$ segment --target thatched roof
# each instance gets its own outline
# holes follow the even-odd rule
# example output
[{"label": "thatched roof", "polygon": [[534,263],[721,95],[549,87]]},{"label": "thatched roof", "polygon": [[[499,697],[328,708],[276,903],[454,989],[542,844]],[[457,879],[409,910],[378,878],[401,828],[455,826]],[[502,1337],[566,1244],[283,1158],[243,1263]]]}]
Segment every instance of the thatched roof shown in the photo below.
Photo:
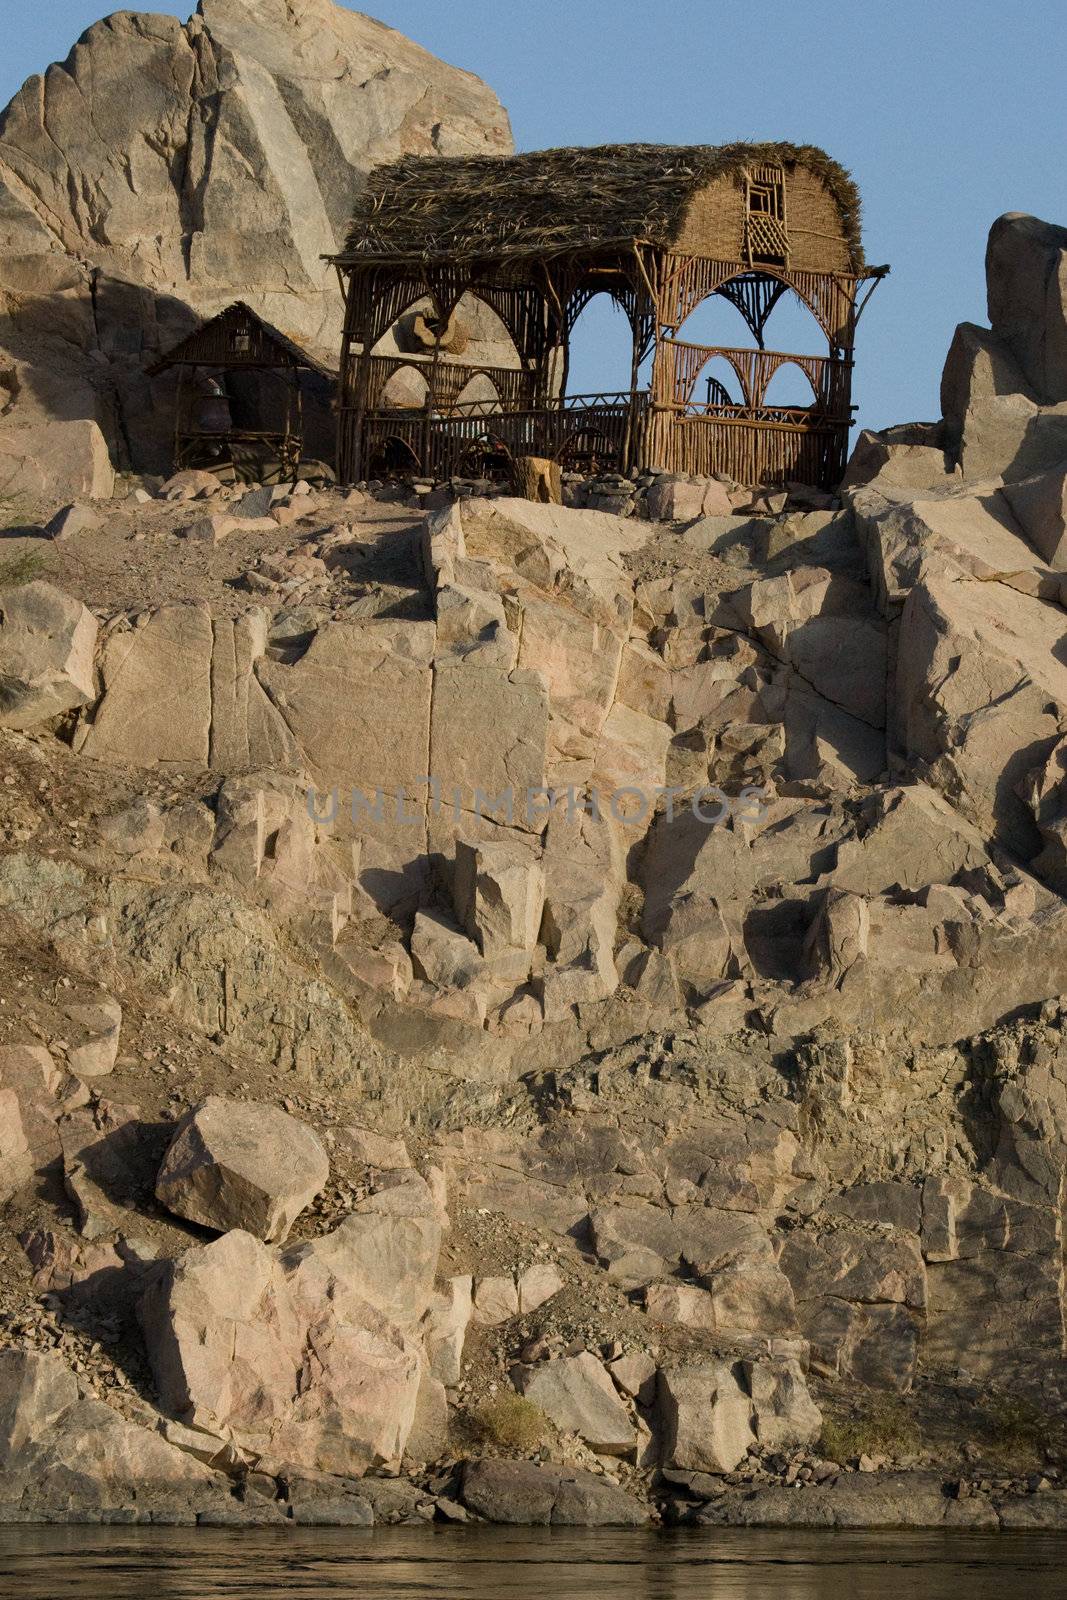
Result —
[{"label": "thatched roof", "polygon": [[[158,359],[148,370],[151,376],[174,365],[262,365],[264,356],[269,355],[273,364],[307,369],[327,378],[335,376],[290,337],[268,322],[244,302],[235,302],[192,332]],[[258,346],[253,359],[245,361],[238,357],[222,358],[221,351],[230,323],[250,326],[258,336]]]},{"label": "thatched roof", "polygon": [[761,163],[804,164],[825,182],[840,209],[843,230],[856,270],[863,268],[859,193],[848,172],[817,147],[777,143],[737,143],[723,146],[615,145],[587,148],[565,148],[506,157],[411,157],[373,169],[357,202],[341,263],[369,259],[426,261],[547,255],[647,241],[667,248],[679,234],[691,196],[713,180]]}]

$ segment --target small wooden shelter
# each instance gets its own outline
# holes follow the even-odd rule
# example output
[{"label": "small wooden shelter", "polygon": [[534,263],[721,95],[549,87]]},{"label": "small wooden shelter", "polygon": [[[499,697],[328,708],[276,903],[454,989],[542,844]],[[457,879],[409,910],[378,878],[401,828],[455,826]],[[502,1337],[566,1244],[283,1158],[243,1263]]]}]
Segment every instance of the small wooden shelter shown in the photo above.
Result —
[{"label": "small wooden shelter", "polygon": [[179,374],[175,406],[175,469],[232,467],[258,475],[265,466],[276,463],[280,478],[297,476],[303,448],[303,377],[310,372],[330,381],[333,375],[298,345],[243,303],[237,301],[182,340],[149,369],[150,376],[175,367]]},{"label": "small wooden shelter", "polygon": [[[347,298],[339,394],[338,470],[341,481],[355,481],[389,458],[438,481],[471,464],[472,452],[489,462],[532,453],[569,465],[621,469],[653,464],[686,474],[726,473],[744,484],[794,480],[831,488],[839,481],[847,458],[856,321],[874,283],[889,270],[863,263],[857,189],[845,170],[815,146],[736,144],[722,147],[634,145],[554,150],[505,158],[410,157],[372,171],[356,206],[345,248],[334,260]],[[597,293],[607,293],[626,314],[632,331],[632,364],[618,393],[567,395],[568,344],[577,316]],[[476,366],[448,353],[458,302],[469,293],[488,304],[507,328],[518,356],[515,366]],[[794,354],[765,348],[766,321],[787,291],[809,308],[826,340],[825,354]],[[699,304],[713,294],[732,302],[751,330],[752,348],[700,345],[681,338],[682,325]],[[416,304],[439,341],[423,354],[392,353],[375,347]],[[426,404],[405,414],[382,403],[386,385],[406,365],[425,379]],[[811,388],[811,403],[798,406],[767,404],[767,390],[776,371],[793,361]],[[700,377],[714,357],[725,358],[736,392],[716,378],[699,394]],[[459,400],[476,371],[492,386],[495,402]],[[651,357],[649,386],[638,382]]]}]

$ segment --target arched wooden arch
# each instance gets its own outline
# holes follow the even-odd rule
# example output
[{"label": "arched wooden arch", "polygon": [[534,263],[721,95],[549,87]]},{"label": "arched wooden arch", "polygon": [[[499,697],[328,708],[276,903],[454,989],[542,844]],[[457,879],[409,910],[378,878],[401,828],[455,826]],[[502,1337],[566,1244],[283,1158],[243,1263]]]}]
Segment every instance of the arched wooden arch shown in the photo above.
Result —
[{"label": "arched wooden arch", "polygon": [[851,344],[854,331],[854,279],[761,265],[757,270],[744,263],[726,263],[688,257],[677,259],[666,275],[660,299],[661,326],[666,336],[674,335],[698,306],[710,296],[718,293],[735,305],[759,340],[771,310],[784,293],[790,289],[813,316],[834,349]]},{"label": "arched wooden arch", "polygon": [[[383,364],[375,370],[369,395],[371,404],[387,409],[423,409],[430,394],[430,370],[427,364],[410,359],[399,358],[389,361],[388,368]],[[387,392],[394,379],[404,372],[414,373],[422,386],[422,396],[417,407],[411,408],[393,406],[386,399]]]},{"label": "arched wooden arch", "polygon": [[751,406],[758,403],[752,392],[753,374],[749,351],[737,348],[703,346],[680,341],[671,341],[671,349],[676,359],[674,397],[675,403],[686,408],[690,405],[703,368],[713,359],[722,359],[729,365],[737,376],[744,403]]},{"label": "arched wooden arch", "polygon": [[381,430],[371,438],[368,464],[373,470],[379,462],[386,473],[417,471],[422,470],[422,462],[412,438],[398,431]]},{"label": "arched wooden arch", "polygon": [[422,302],[429,301],[432,313],[436,317],[440,317],[441,313],[432,285],[426,281],[414,281],[409,279],[390,287],[389,291],[369,306],[362,339],[368,353],[399,322],[402,317]]},{"label": "arched wooden arch", "polygon": [[[484,368],[477,368],[464,372],[464,381],[457,394],[453,403],[457,409],[465,407],[472,409],[486,405],[491,408],[486,414],[492,414],[493,409],[501,409],[504,403],[494,373]],[[492,398],[477,396],[473,398],[467,398],[468,392],[479,379],[483,379],[492,391]]]},{"label": "arched wooden arch", "polygon": [[759,347],[764,348],[764,331],[768,318],[789,287],[780,279],[761,272],[749,272],[727,280],[715,293],[732,304],[744,319]]},{"label": "arched wooden arch", "polygon": [[765,405],[768,387],[777,373],[787,366],[794,366],[802,373],[811,388],[814,402],[818,404],[823,402],[825,397],[821,391],[824,363],[823,358],[792,355],[776,352],[763,352],[764,359],[759,364],[759,393],[752,403],[759,405]]},{"label": "arched wooden arch", "polygon": [[462,393],[476,377],[484,378],[492,385],[502,410],[513,409],[519,404],[528,385],[526,377],[519,368],[500,368],[483,365],[472,366],[456,363],[439,365],[436,370],[433,397],[434,408],[443,411],[448,411],[460,404]]},{"label": "arched wooden arch", "polygon": [[519,290],[489,283],[478,277],[438,285],[438,297],[442,321],[447,319],[466,294],[484,303],[500,320],[512,341],[521,364],[528,367],[537,365],[543,359],[550,321],[548,303],[542,291],[535,286],[527,286]]},{"label": "arched wooden arch", "polygon": [[698,381],[705,367],[715,358],[726,361],[738,377],[744,405],[753,409],[764,408],[767,387],[777,371],[788,365],[794,365],[803,373],[812,390],[814,404],[831,416],[842,401],[838,386],[842,365],[831,357],[798,355],[750,348],[713,347],[672,340],[661,344],[658,377],[670,379],[660,390],[662,400],[681,411],[691,410]]}]

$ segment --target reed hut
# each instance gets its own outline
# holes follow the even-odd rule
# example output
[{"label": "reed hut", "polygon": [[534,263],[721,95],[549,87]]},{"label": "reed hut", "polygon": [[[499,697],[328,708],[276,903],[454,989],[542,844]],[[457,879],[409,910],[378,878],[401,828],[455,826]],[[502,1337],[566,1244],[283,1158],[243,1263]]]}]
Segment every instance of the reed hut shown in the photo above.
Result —
[{"label": "reed hut", "polygon": [[302,458],[304,434],[304,383],[309,374],[328,384],[334,376],[289,337],[267,322],[247,305],[238,301],[194,331],[148,369],[151,376],[176,367],[174,470],[196,467],[211,470],[231,467],[237,476],[296,478]]},{"label": "reed hut", "polygon": [[[854,341],[858,317],[875,283],[889,270],[866,266],[861,246],[859,191],[845,170],[815,146],[743,143],[719,147],[632,145],[561,149],[502,158],[411,157],[373,169],[358,200],[344,248],[334,259],[346,298],[339,396],[338,464],[341,481],[355,481],[390,459],[436,481],[455,474],[488,442],[498,458],[540,454],[563,464],[623,470],[648,464],[695,475],[724,472],[745,485],[795,480],[824,487],[837,485],[847,460]],[[632,329],[632,363],[617,393],[571,396],[567,390],[570,334],[581,311],[598,293],[607,293],[624,312]],[[505,325],[519,357],[514,367],[473,366],[454,347],[458,302],[471,293],[489,305]],[[687,317],[710,295],[721,295],[739,310],[753,338],[748,349],[700,345],[679,337]],[[826,341],[826,353],[798,354],[766,348],[765,331],[774,307],[790,291],[811,311]],[[811,404],[781,407],[765,401],[771,379],[789,361],[799,367],[811,390]],[[417,369],[426,398],[405,413],[383,404],[386,387],[403,366]],[[383,337],[417,305],[425,344],[422,352],[381,352]],[[735,394],[702,376],[714,357],[723,357],[736,377]],[[481,399],[460,400],[476,372],[485,382]],[[648,388],[637,380],[652,357]]]}]

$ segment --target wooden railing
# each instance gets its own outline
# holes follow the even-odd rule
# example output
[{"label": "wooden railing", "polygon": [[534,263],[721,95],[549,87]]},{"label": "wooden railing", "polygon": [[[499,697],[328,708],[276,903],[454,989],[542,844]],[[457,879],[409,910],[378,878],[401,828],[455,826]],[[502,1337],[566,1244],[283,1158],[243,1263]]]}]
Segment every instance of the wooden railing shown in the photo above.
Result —
[{"label": "wooden railing", "polygon": [[212,467],[224,462],[239,466],[259,462],[264,468],[272,462],[279,462],[284,475],[295,475],[300,463],[302,443],[301,434],[289,431],[230,428],[224,431],[183,429],[175,435],[175,471],[197,466]]},{"label": "wooden railing", "polygon": [[747,486],[796,482],[833,490],[842,479],[848,455],[849,419],[822,415],[815,409],[764,406],[754,409],[713,403],[704,405],[691,404],[686,413],[662,413],[654,417],[648,446],[670,470],[702,477],[721,472]]},{"label": "wooden railing", "polygon": [[369,412],[364,418],[361,451],[364,476],[423,476],[439,482],[451,477],[506,477],[513,457],[536,454],[559,462],[562,467],[583,471],[619,470],[637,448],[649,397],[642,393],[594,393],[555,400],[543,407],[505,411],[484,400],[458,404],[434,412],[393,410]]},{"label": "wooden railing", "polygon": [[506,479],[512,458],[522,455],[542,455],[578,472],[625,471],[633,464],[654,463],[671,471],[703,476],[724,473],[745,485],[795,481],[832,489],[842,478],[848,454],[849,416],[824,409],[813,399],[812,407],[735,405],[718,401],[654,405],[647,392],[577,395],[537,408],[502,410],[485,401],[458,404],[437,412],[390,410],[369,412],[358,425],[354,414],[342,414],[342,444],[361,465],[356,477],[422,477],[439,483],[453,477]]}]

